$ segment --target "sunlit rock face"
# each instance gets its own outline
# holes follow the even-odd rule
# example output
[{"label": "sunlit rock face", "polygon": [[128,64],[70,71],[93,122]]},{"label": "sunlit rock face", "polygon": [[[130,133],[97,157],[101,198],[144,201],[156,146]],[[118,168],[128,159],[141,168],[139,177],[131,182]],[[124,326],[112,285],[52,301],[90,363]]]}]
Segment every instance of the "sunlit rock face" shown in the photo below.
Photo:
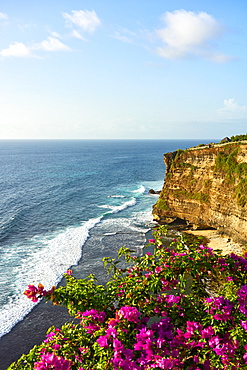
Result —
[{"label": "sunlit rock face", "polygon": [[164,185],[159,198],[153,209],[153,218],[160,223],[169,223],[177,218],[185,220],[195,228],[203,228],[212,227],[229,236],[234,240],[241,242],[247,242],[247,143],[230,143],[192,148],[183,151],[179,150],[175,152],[165,154],[164,159],[166,166],[166,175]]}]

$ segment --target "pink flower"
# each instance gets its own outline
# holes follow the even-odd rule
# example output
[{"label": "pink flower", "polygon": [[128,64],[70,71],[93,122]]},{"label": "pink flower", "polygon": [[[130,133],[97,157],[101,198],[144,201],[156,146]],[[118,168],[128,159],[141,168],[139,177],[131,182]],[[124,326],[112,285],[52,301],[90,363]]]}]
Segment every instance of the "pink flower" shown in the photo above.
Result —
[{"label": "pink flower", "polygon": [[202,329],[202,325],[198,322],[193,321],[191,322],[192,321],[187,321],[186,333],[185,336],[189,338],[193,335],[195,331],[201,331]]},{"label": "pink flower", "polygon": [[38,292],[38,289],[33,285],[28,285],[28,289],[24,291],[24,293],[23,294],[27,296],[27,298],[31,299],[33,302],[37,302],[38,300],[38,298],[36,296]]},{"label": "pink flower", "polygon": [[246,330],[244,331],[247,331],[247,321],[243,321],[241,320],[240,322],[242,327]]},{"label": "pink flower", "polygon": [[239,298],[237,299],[241,302],[239,303],[247,303],[247,286],[245,285],[244,285],[238,290],[237,294]]},{"label": "pink flower", "polygon": [[164,269],[160,266],[157,266],[155,269],[155,273],[158,273],[162,271]]},{"label": "pink flower", "polygon": [[28,289],[24,291],[24,295],[25,295],[34,302],[36,302],[39,300],[37,299],[47,295],[48,294],[52,294],[56,287],[52,287],[52,289],[47,292],[42,284],[38,284],[38,287],[36,287],[33,285],[28,285]]},{"label": "pink flower", "polygon": [[113,342],[113,347],[115,352],[122,352],[124,349],[124,347],[121,341],[117,339],[114,339]]},{"label": "pink flower", "polygon": [[138,311],[136,307],[126,306],[120,308],[119,313],[121,316],[131,322],[138,323],[139,321],[140,312]]},{"label": "pink flower", "polygon": [[72,275],[72,270],[68,269],[66,272],[67,275]]},{"label": "pink flower", "polygon": [[168,307],[172,307],[174,304],[178,304],[179,303],[181,298],[179,297],[181,296],[170,295],[166,295],[164,300],[168,303]]},{"label": "pink flower", "polygon": [[117,330],[115,328],[111,327],[110,327],[106,330],[106,334],[113,337],[114,338],[116,338],[118,334]]},{"label": "pink flower", "polygon": [[109,319],[108,323],[108,327],[111,328],[115,328],[113,327],[117,326],[120,321],[119,319],[115,319],[111,318],[113,319]]},{"label": "pink flower", "polygon": [[104,311],[99,312],[99,311],[95,309],[90,309],[92,310],[87,310],[84,312],[78,312],[77,316],[78,315],[79,315],[83,317],[91,316],[93,320],[97,321],[101,323],[103,323],[105,320],[107,315],[106,314]]},{"label": "pink flower", "polygon": [[50,347],[55,350],[59,350],[61,347],[62,346],[58,344],[54,344],[54,345]]},{"label": "pink flower", "polygon": [[148,239],[149,243],[155,243],[155,239],[149,239],[149,241]]},{"label": "pink flower", "polygon": [[201,334],[202,338],[206,338],[204,339],[212,337],[215,333],[215,332],[212,326],[210,326],[206,328],[201,331]]},{"label": "pink flower", "polygon": [[51,370],[49,369],[58,370],[70,370],[70,368],[71,362],[67,360],[60,356],[58,358],[54,353],[51,353],[47,354],[41,355],[41,361],[39,362],[35,362],[34,365],[35,370]]},{"label": "pink flower", "polygon": [[92,334],[96,331],[97,331],[101,328],[99,326],[94,324],[95,323],[90,323],[86,326],[83,327],[85,328],[87,333]]},{"label": "pink flower", "polygon": [[101,347],[105,348],[109,347],[108,341],[108,337],[106,336],[101,336],[96,340],[97,342],[100,346]]},{"label": "pink flower", "polygon": [[83,354],[87,353],[89,350],[89,348],[85,347],[79,347],[79,351]]},{"label": "pink flower", "polygon": [[204,246],[205,245],[200,244],[202,245],[199,245],[199,247],[201,250],[206,249]]}]

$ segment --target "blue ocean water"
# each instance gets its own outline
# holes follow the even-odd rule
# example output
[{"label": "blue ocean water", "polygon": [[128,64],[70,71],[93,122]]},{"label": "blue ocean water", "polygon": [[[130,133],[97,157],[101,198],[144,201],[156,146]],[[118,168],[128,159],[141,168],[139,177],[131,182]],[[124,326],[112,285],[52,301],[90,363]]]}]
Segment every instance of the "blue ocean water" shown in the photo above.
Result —
[{"label": "blue ocean water", "polygon": [[79,260],[84,277],[91,273],[98,272],[100,279],[101,258],[117,251],[123,245],[138,249],[142,248],[145,241],[145,234],[152,225],[152,205],[157,201],[157,196],[148,193],[150,188],[161,190],[164,181],[165,167],[163,160],[163,154],[179,148],[183,149],[199,144],[202,140],[133,140],[129,141],[119,140],[81,140],[65,141],[0,141],[0,316],[0,336],[5,334],[35,306],[22,294],[28,285],[42,283],[47,290],[59,282],[67,269],[78,264]]}]

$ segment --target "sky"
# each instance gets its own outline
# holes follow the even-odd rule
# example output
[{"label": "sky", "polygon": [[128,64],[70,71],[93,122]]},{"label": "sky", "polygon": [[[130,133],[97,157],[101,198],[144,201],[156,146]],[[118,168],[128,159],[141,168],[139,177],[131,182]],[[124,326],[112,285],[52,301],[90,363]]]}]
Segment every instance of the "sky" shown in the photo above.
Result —
[{"label": "sky", "polygon": [[241,0],[89,0],[0,0],[0,139],[219,139],[247,133],[247,1]]}]

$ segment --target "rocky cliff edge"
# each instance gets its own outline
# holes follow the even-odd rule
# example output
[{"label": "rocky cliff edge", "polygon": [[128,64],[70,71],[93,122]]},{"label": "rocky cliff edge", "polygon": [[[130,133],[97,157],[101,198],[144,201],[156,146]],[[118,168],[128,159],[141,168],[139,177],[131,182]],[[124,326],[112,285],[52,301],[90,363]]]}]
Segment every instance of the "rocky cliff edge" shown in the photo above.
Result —
[{"label": "rocky cliff edge", "polygon": [[164,159],[166,166],[166,175],[164,185],[157,202],[153,208],[153,218],[160,223],[170,223],[178,218],[184,220],[195,229],[200,228],[215,228],[221,233],[227,235],[237,242],[243,243],[247,243],[247,142],[231,143],[186,149],[185,151],[179,150],[164,155]]}]

